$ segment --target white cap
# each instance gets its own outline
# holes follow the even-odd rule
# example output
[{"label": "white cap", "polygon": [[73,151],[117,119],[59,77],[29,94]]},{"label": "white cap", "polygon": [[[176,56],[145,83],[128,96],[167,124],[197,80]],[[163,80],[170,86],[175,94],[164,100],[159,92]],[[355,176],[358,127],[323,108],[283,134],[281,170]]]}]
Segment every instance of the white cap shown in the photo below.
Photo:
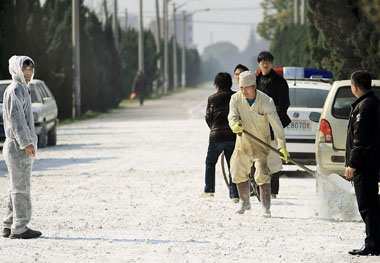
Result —
[{"label": "white cap", "polygon": [[245,71],[239,74],[239,87],[244,87],[256,85],[256,76],[253,72],[249,71]]}]

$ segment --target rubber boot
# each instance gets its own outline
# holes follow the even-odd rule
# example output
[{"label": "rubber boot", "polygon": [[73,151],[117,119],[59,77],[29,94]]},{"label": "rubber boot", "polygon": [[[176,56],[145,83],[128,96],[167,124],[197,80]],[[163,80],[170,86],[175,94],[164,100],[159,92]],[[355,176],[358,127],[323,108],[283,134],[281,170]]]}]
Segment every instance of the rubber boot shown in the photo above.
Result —
[{"label": "rubber boot", "polygon": [[271,217],[270,207],[271,203],[271,185],[269,184],[264,184],[259,186],[260,190],[260,196],[263,213],[262,216],[267,218]]},{"label": "rubber boot", "polygon": [[241,206],[241,207],[236,213],[242,214],[247,210],[251,209],[250,198],[250,194],[249,181],[247,181],[245,182],[236,184],[239,194],[241,201],[242,199]]}]

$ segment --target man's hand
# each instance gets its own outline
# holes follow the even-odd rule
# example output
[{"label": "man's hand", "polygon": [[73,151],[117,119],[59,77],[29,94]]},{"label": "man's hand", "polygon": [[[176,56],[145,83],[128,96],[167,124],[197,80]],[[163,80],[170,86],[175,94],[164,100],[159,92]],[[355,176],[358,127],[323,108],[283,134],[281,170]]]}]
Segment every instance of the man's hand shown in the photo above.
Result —
[{"label": "man's hand", "polygon": [[29,145],[25,147],[25,150],[28,155],[33,155],[34,157],[35,153],[35,149],[33,145]]},{"label": "man's hand", "polygon": [[350,180],[351,179],[353,178],[354,174],[354,172],[357,170],[354,168],[352,168],[348,166],[349,167],[346,167],[345,171],[345,175],[346,179]]},{"label": "man's hand", "polygon": [[243,131],[242,125],[240,121],[238,122],[236,122],[232,129],[233,133],[242,133]]},{"label": "man's hand", "polygon": [[290,157],[290,155],[286,148],[287,147],[283,147],[278,150],[283,154],[281,155],[284,155],[279,157],[285,161],[285,163],[287,163],[290,161],[288,160]]}]

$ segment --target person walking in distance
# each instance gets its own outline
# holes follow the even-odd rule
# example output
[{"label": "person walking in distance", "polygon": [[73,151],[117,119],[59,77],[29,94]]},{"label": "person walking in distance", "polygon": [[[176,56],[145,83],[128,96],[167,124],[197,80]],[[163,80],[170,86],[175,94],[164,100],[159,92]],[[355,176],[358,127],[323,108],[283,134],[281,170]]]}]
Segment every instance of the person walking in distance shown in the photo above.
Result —
[{"label": "person walking in distance", "polygon": [[351,112],[349,118],[346,143],[345,166],[346,164],[345,175],[347,179],[353,180],[359,211],[362,218],[365,224],[366,232],[366,236],[364,246],[360,249],[354,249],[348,253],[352,255],[380,255],[380,207],[378,195],[378,184],[380,165],[380,157],[379,153],[380,145],[380,102],[371,89],[371,85],[372,79],[370,73],[363,71],[355,71],[351,77],[351,90],[353,94],[357,99],[351,106]]},{"label": "person walking in distance", "polygon": [[17,239],[27,239],[40,237],[42,232],[33,230],[27,226],[31,219],[30,178],[36,150],[37,138],[35,131],[29,84],[33,78],[34,74],[34,63],[32,59],[26,56],[12,56],[9,61],[9,71],[12,76],[12,83],[6,88],[3,99],[3,117],[5,134],[6,138],[4,143],[3,150],[4,159],[8,168],[11,188],[10,190],[7,208],[7,213],[3,223],[4,227],[2,236]]},{"label": "person walking in distance", "polygon": [[[221,72],[215,76],[214,83],[217,92],[210,96],[209,95],[207,106],[205,119],[210,129],[208,150],[206,160],[205,183],[203,197],[210,197],[214,196],[215,190],[215,166],[220,155],[224,151],[229,171],[230,169],[230,159],[235,146],[236,135],[231,130],[228,124],[227,116],[229,112],[229,104],[231,96],[236,92],[231,91],[232,79],[229,73]],[[240,202],[236,184],[232,182],[230,171],[229,173],[229,196],[234,203]]]},{"label": "person walking in distance", "polygon": [[143,72],[140,70],[138,70],[136,74],[136,76],[133,83],[133,91],[137,96],[139,100],[140,106],[142,106],[144,102],[146,90],[147,90],[146,79]]},{"label": "person walking in distance", "polygon": [[[257,76],[257,89],[261,91],[273,99],[280,120],[284,128],[289,125],[291,121],[287,114],[287,111],[290,104],[289,95],[289,88],[286,80],[272,69],[274,58],[270,52],[266,51],[262,51],[258,56],[257,61],[258,61],[258,65],[261,71]],[[268,165],[271,175],[271,193],[273,198],[276,198],[279,191],[279,177],[281,173],[282,166],[282,162],[279,156],[273,152],[270,152],[268,156]],[[272,128],[270,128],[271,132],[271,145],[276,148],[277,147]]]},{"label": "person walking in distance", "polygon": [[283,158],[287,161],[290,156],[286,149],[284,131],[276,110],[273,99],[262,92],[256,89],[256,75],[248,70],[239,74],[239,82],[240,90],[231,97],[230,104],[230,111],[228,115],[229,124],[233,132],[238,134],[233,154],[231,158],[231,173],[233,182],[237,184],[239,194],[242,204],[237,213],[243,213],[251,208],[249,186],[249,176],[252,164],[254,161],[256,170],[254,176],[255,182],[259,185],[260,191],[260,196],[264,217],[271,217],[270,204],[271,206],[270,177],[267,162],[267,157],[269,153],[269,149],[252,140],[249,136],[242,131],[245,130],[270,145],[270,132],[269,123],[272,127],[279,151],[283,154]]}]

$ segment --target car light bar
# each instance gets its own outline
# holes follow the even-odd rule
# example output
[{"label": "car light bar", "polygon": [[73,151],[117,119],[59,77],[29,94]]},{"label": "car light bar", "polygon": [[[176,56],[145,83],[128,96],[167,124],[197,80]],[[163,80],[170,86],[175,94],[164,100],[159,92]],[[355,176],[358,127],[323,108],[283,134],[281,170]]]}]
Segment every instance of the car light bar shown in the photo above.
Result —
[{"label": "car light bar", "polygon": [[[279,68],[273,68],[274,71],[278,74],[286,79],[333,79],[333,75],[332,72],[325,70],[315,69],[311,68],[295,67],[283,67]],[[261,71],[262,70],[258,70],[257,69],[256,74],[257,76]]]}]

